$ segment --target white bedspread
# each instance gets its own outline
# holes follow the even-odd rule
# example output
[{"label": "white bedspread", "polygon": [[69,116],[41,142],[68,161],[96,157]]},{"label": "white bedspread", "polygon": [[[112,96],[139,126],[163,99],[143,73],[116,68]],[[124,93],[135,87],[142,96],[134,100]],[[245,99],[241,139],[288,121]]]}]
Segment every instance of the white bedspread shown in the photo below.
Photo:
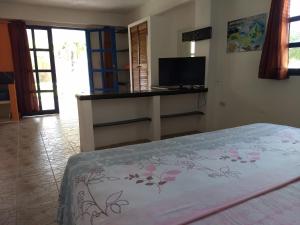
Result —
[{"label": "white bedspread", "polygon": [[[65,173],[61,189],[58,220],[61,225],[136,225],[166,225],[193,224],[197,225],[218,224],[261,224],[284,225],[293,224],[299,218],[300,196],[299,182],[300,174],[300,129],[269,124],[255,124],[247,126],[208,133],[177,138],[145,144],[89,153],[83,153],[70,158]],[[280,221],[275,224],[273,220]]]}]

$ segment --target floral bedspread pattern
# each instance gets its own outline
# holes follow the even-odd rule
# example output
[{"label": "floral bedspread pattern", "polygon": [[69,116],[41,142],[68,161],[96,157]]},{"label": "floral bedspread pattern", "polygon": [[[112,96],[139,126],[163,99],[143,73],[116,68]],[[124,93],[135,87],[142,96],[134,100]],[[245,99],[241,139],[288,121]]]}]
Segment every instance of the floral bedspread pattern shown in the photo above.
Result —
[{"label": "floral bedspread pattern", "polygon": [[126,225],[141,224],[185,224],[194,222],[208,215],[272,190],[286,184],[296,181],[300,176],[300,129],[270,124],[255,124],[246,126],[219,131],[171,139],[139,145],[130,146],[108,150],[78,154],[70,158],[65,172],[61,188],[58,221],[60,225],[71,225],[122,224]]}]

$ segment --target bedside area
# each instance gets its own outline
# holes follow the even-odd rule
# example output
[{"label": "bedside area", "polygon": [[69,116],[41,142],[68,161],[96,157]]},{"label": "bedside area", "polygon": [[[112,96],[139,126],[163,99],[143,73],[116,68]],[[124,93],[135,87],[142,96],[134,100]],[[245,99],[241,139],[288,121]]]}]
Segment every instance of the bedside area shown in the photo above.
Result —
[{"label": "bedside area", "polygon": [[[1,100],[0,98],[0,123],[6,122],[10,121],[10,101],[8,100]],[[1,92],[0,90],[0,94],[1,96]]]},{"label": "bedside area", "polygon": [[77,95],[80,135],[80,147],[83,152],[96,150],[132,144],[158,140],[171,137],[200,132],[204,130],[202,121],[205,114],[202,109],[205,104],[205,96],[208,89],[205,88],[201,89],[163,90],[153,90],[137,92],[101,93],[89,93]]},{"label": "bedside area", "polygon": [[19,121],[20,118],[19,115],[18,107],[17,102],[17,98],[16,89],[13,77],[13,73],[1,72],[0,73],[0,123],[4,123],[14,121]]}]

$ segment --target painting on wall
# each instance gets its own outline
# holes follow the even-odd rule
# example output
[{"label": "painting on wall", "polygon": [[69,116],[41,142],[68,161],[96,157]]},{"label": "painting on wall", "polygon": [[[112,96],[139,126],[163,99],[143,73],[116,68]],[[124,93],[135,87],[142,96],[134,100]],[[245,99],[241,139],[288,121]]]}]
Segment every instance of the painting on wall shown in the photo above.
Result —
[{"label": "painting on wall", "polygon": [[261,14],[256,16],[255,16],[232,21],[228,23],[227,42],[227,53],[239,52],[243,52],[254,51],[262,50],[264,42],[265,36],[266,26],[266,22],[267,14]]}]

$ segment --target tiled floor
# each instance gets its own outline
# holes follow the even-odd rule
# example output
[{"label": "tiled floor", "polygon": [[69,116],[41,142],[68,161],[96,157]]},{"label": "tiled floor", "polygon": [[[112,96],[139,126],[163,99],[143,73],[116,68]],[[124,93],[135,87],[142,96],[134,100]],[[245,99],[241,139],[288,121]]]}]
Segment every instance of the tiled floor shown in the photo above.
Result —
[{"label": "tiled floor", "polygon": [[79,135],[78,124],[76,120],[67,121],[56,116],[49,116],[45,117],[41,117],[26,119],[19,123],[0,124],[0,225],[56,225],[55,221],[57,206],[58,192],[66,163],[69,157],[79,152]]}]

